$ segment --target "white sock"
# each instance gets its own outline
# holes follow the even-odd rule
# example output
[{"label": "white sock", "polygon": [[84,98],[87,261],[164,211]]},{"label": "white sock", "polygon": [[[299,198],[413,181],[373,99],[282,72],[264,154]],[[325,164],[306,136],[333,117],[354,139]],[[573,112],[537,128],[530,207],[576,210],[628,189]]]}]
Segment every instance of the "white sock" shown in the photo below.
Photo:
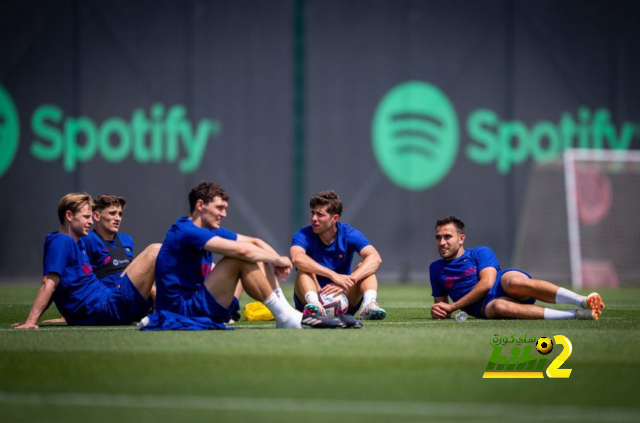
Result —
[{"label": "white sock", "polygon": [[581,306],[583,302],[586,297],[582,296],[564,288],[559,288],[556,295],[556,304],[570,304],[578,306]]},{"label": "white sock", "polygon": [[368,290],[364,292],[363,297],[363,301],[362,305],[364,306],[369,303],[377,300],[377,291],[375,290]]},{"label": "white sock", "polygon": [[296,311],[294,307],[289,303],[284,294],[281,288],[277,288],[273,291],[277,296],[280,303],[280,304],[286,308]]},{"label": "white sock", "polygon": [[307,303],[308,304],[318,304],[320,303],[318,295],[318,293],[314,291],[309,291],[304,296]]},{"label": "white sock", "polygon": [[286,300],[282,301],[274,291],[262,302],[273,314],[276,320],[276,328],[301,328],[301,322],[302,314],[290,306]]},{"label": "white sock", "polygon": [[544,320],[554,320],[575,319],[576,317],[576,310],[559,310],[548,308],[544,308]]}]

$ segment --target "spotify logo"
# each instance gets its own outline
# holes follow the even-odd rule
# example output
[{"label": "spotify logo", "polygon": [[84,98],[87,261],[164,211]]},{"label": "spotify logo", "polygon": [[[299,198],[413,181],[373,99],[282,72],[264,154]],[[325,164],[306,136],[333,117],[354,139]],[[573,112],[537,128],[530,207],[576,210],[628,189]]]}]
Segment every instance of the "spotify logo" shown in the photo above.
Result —
[{"label": "spotify logo", "polygon": [[382,99],[375,113],[372,126],[372,138],[374,154],[380,166],[389,179],[397,185],[410,190],[421,190],[436,185],[447,175],[456,159],[459,143],[459,129],[456,111],[444,93],[435,86],[419,81],[408,81],[395,86]]},{"label": "spotify logo", "polygon": [[14,102],[6,90],[0,85],[0,178],[7,171],[13,161],[17,151],[19,136],[19,121],[17,111]]}]

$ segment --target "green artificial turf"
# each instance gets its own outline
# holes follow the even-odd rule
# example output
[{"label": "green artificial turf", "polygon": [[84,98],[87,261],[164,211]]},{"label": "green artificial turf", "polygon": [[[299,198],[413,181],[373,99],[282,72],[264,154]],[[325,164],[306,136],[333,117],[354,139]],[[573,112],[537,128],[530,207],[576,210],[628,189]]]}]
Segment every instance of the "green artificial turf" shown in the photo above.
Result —
[{"label": "green artificial turf", "polygon": [[[486,321],[470,318],[465,322],[430,320],[428,310],[430,290],[425,286],[388,286],[380,289],[379,301],[389,314],[383,322],[367,322],[362,330],[275,330],[273,322],[239,322],[235,331],[180,332],[140,332],[135,326],[86,328],[51,325],[31,332],[11,329],[11,323],[25,320],[38,286],[4,286],[0,288],[0,421],[230,421],[282,422],[287,421],[412,422],[418,421],[563,420],[640,421],[640,409],[636,391],[640,377],[640,289],[602,291],[607,306],[601,321]],[[573,371],[567,379],[482,379],[493,349],[489,342],[496,336],[532,337],[563,335],[570,339],[574,351],[562,367]],[[563,349],[557,345],[549,356],[550,363]],[[43,318],[58,317],[54,306]]]}]

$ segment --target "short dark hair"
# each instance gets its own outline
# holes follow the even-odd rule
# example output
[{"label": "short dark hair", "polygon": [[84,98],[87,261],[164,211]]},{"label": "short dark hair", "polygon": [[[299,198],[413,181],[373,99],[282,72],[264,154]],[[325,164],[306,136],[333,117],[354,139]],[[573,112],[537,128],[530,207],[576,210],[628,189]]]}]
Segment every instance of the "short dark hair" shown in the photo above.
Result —
[{"label": "short dark hair", "polygon": [[123,197],[112,195],[100,195],[94,200],[94,204],[93,211],[101,211],[109,207],[114,206],[120,206],[124,211],[126,204],[126,199]]},{"label": "short dark hair", "polygon": [[453,224],[456,228],[457,232],[460,234],[465,234],[465,225],[463,221],[459,217],[452,215],[446,215],[439,218],[436,223],[436,228],[449,224]]},{"label": "short dark hair", "polygon": [[311,198],[309,204],[311,209],[312,209],[318,206],[323,206],[328,205],[327,212],[330,214],[335,215],[336,214],[341,216],[343,209],[343,204],[341,200],[337,194],[332,190],[327,191],[323,191],[316,194]]},{"label": "short dark hair", "polygon": [[190,191],[189,196],[190,213],[193,213],[197,200],[202,200],[206,204],[207,204],[214,200],[215,197],[220,197],[224,201],[229,201],[229,196],[223,188],[218,185],[214,183],[202,182]]}]

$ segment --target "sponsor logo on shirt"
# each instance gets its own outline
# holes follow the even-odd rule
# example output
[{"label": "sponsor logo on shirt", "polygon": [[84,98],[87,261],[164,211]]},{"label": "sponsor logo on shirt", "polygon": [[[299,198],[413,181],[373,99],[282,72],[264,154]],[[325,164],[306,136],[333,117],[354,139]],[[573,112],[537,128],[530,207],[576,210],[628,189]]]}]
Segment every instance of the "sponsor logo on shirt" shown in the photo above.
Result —
[{"label": "sponsor logo on shirt", "polygon": [[461,276],[447,276],[445,279],[445,286],[449,289],[453,287],[454,283],[459,280],[476,274],[478,270],[474,267],[469,267],[471,268],[467,268]]}]

